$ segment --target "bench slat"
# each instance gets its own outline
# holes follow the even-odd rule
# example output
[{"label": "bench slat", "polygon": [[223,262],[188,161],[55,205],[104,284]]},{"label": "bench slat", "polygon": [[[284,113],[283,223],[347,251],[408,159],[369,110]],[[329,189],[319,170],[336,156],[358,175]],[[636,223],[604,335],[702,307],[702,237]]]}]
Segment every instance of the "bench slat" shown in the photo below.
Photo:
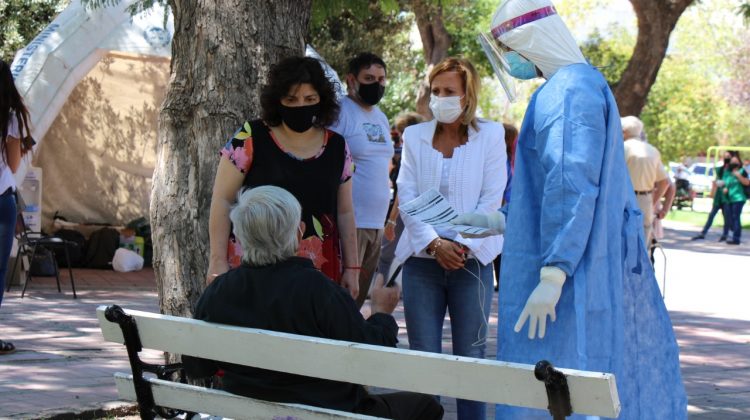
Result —
[{"label": "bench slat", "polygon": [[[380,387],[518,406],[546,409],[548,403],[544,385],[535,379],[533,373],[534,366],[390,348],[216,324],[185,318],[127,310],[128,314],[135,317],[143,347],[278,371]],[[558,369],[566,374],[574,413],[616,418],[621,408],[613,374]],[[103,335],[107,341],[123,343],[122,333],[118,325],[104,319],[104,305],[97,309]]]},{"label": "bench slat", "polygon": [[[277,418],[290,419],[333,420],[347,419],[368,420],[377,420],[381,418],[347,413],[315,407],[295,404],[273,403],[235,395],[227,392],[152,378],[146,378],[150,382],[155,405],[199,413],[206,413],[227,418],[267,420]],[[136,400],[132,376],[116,372],[115,380],[120,397],[127,400]]]}]

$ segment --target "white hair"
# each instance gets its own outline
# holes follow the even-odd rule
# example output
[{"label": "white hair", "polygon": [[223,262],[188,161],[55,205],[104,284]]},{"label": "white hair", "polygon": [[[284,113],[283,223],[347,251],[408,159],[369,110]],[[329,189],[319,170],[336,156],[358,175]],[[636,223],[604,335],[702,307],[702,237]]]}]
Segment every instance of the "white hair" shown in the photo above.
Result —
[{"label": "white hair", "polygon": [[621,123],[623,134],[625,140],[630,139],[640,139],[643,131],[644,125],[638,117],[634,116],[627,116],[621,118]]},{"label": "white hair", "polygon": [[237,204],[233,207],[230,213],[230,218],[233,224],[233,231],[243,250],[242,261],[253,266],[261,266],[276,263],[287,259],[297,254],[298,244],[297,230],[301,219],[301,206],[295,197],[287,191],[281,188],[273,186],[260,186],[240,193]]}]

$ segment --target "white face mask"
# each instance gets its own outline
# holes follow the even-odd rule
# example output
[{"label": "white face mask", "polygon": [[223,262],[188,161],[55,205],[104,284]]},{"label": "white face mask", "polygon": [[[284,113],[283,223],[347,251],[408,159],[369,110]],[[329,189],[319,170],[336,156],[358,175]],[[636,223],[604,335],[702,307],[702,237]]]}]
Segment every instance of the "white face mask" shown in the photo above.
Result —
[{"label": "white face mask", "polygon": [[437,121],[448,124],[455,122],[461,115],[463,111],[461,104],[462,96],[439,97],[433,94],[431,94],[429,107]]}]

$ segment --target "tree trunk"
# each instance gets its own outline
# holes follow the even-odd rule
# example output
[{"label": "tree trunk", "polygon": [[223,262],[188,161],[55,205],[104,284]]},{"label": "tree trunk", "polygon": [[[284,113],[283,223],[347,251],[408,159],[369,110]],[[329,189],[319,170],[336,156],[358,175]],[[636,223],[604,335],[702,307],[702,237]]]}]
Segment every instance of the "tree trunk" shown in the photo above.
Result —
[{"label": "tree trunk", "polygon": [[434,66],[445,58],[452,42],[452,38],[446,29],[443,21],[442,6],[428,0],[418,0],[412,2],[412,8],[416,18],[416,23],[418,27],[423,47],[425,62],[425,77],[420,84],[417,99],[416,112],[431,120],[432,114],[429,108],[429,102],[430,92],[427,77]]},{"label": "tree trunk", "polygon": [[656,79],[659,70],[666,53],[671,33],[681,15],[694,0],[630,0],[638,20],[638,37],[632,56],[616,87],[614,92],[621,116],[639,115],[645,105],[648,94]]},{"label": "tree trunk", "polygon": [[211,194],[220,148],[243,121],[259,115],[259,90],[271,65],[286,56],[302,54],[311,10],[311,0],[205,1],[169,0],[176,21],[172,49],[171,78],[160,114],[156,168],[154,173],[150,212],[154,250],[154,268],[162,313],[190,317],[195,304],[204,287],[209,255],[208,222]]}]

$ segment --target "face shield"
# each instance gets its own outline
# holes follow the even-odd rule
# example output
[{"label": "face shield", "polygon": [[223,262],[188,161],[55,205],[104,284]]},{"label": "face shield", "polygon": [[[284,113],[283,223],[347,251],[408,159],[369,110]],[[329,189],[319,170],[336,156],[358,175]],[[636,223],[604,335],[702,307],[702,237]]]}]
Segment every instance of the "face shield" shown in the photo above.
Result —
[{"label": "face shield", "polygon": [[[524,25],[552,15],[557,14],[554,6],[550,5],[526,12],[518,16],[505,20],[502,9],[505,4],[500,6],[493,19],[491,32],[482,33],[478,36],[478,40],[510,102],[514,102],[517,97],[516,88],[516,79],[519,78],[517,72],[512,71],[512,63],[507,54],[512,51],[512,48],[504,44],[500,39],[504,34]],[[528,77],[521,77],[522,80]]]},{"label": "face shield", "polygon": [[477,39],[481,46],[484,53],[487,57],[492,67],[494,72],[510,102],[515,102],[517,97],[515,80],[510,74],[510,64],[503,58],[504,53],[507,49],[502,43],[495,39],[490,34],[484,33],[480,33]]}]

